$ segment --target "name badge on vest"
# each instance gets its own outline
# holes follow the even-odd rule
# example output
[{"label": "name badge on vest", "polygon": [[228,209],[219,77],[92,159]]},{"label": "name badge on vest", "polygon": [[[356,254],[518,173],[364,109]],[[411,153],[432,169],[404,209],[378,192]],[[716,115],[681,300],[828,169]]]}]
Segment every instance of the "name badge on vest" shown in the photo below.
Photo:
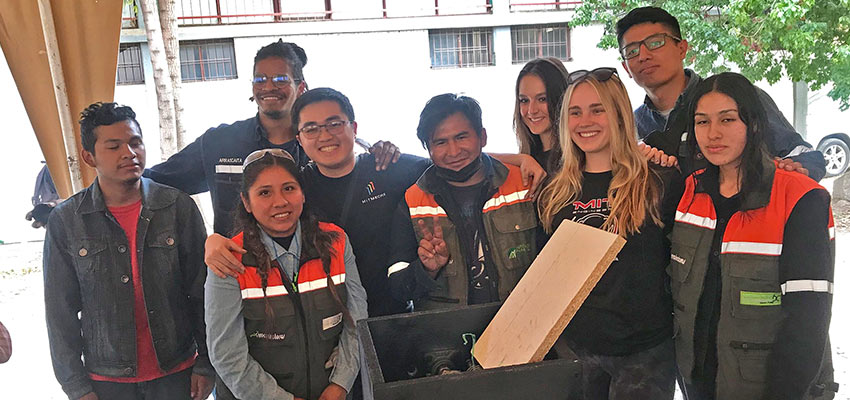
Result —
[{"label": "name badge on vest", "polygon": [[285,339],[286,335],[282,333],[266,333],[255,331],[248,336],[250,337],[259,339],[277,341],[281,341]]},{"label": "name badge on vest", "polygon": [[758,292],[740,291],[740,304],[752,306],[777,306],[781,305],[781,292]]},{"label": "name badge on vest", "polygon": [[333,316],[326,318],[322,319],[322,324],[323,330],[327,330],[336,326],[341,322],[343,318],[343,315],[344,314],[340,313]]}]

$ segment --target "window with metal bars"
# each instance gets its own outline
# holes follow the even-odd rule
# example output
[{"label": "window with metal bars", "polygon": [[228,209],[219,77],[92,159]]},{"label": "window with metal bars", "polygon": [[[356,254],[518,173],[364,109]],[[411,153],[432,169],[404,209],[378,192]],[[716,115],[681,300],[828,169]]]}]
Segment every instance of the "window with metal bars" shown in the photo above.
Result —
[{"label": "window with metal bars", "polygon": [[237,75],[234,52],[234,47],[232,39],[222,40],[181,41],[179,46],[182,82],[186,82],[236,79]]},{"label": "window with metal bars", "polygon": [[120,45],[119,49],[117,70],[116,83],[120,85],[145,84],[141,52],[141,45],[138,43],[125,43]]},{"label": "window with metal bars", "polygon": [[454,68],[488,66],[494,65],[493,44],[492,46],[493,36],[492,29],[488,28],[472,29],[429,30],[431,68]]},{"label": "window with metal bars", "polygon": [[545,57],[554,57],[564,61],[571,61],[570,42],[570,29],[566,23],[560,24],[535,25],[511,27],[512,49],[512,59],[514,64],[524,63],[536,58]]}]

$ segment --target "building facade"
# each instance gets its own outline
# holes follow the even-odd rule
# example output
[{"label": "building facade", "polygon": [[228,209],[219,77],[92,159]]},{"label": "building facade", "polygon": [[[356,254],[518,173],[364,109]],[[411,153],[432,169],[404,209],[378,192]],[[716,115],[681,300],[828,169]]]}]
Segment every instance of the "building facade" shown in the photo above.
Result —
[{"label": "building facade", "polygon": [[[515,152],[517,148],[512,126],[516,75],[524,63],[539,56],[553,56],[562,59],[569,70],[621,65],[616,50],[603,51],[595,46],[602,34],[601,27],[570,27],[575,2],[544,2],[528,0],[304,0],[178,0],[178,14],[183,100],[188,143],[210,127],[252,116],[257,108],[250,100],[253,57],[259,48],[280,38],[301,45],[309,57],[304,72],[309,87],[334,87],[349,96],[355,108],[360,136],[370,142],[385,139],[397,144],[404,152],[426,154],[414,135],[419,113],[430,96],[447,92],[463,93],[481,101],[490,152]],[[144,29],[129,4],[125,9],[125,28],[122,32],[116,100],[136,108],[143,126],[151,133],[158,124],[155,91]],[[641,101],[644,93],[626,78],[634,101]],[[149,160],[158,160],[158,147],[148,144]]]}]

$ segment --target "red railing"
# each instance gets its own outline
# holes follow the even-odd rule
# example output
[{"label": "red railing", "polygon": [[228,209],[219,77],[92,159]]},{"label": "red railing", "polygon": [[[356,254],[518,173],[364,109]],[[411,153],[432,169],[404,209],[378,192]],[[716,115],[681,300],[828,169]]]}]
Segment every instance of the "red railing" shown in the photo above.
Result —
[{"label": "red railing", "polygon": [[571,1],[551,1],[547,2],[533,1],[514,1],[508,4],[512,12],[516,10],[521,11],[552,10],[560,10],[573,9],[582,4],[583,2],[579,0],[575,0]]},{"label": "red railing", "polygon": [[[446,4],[441,5],[439,0],[434,0],[432,4],[427,0],[420,0],[415,3],[408,0],[389,0],[395,2],[388,7],[388,0],[381,0],[374,8],[364,7],[345,7],[348,3],[340,3],[337,9],[332,8],[333,0],[312,0],[312,3],[299,3],[302,9],[309,8],[312,4],[316,9],[308,11],[286,12],[280,0],[181,0],[178,6],[178,25],[207,25],[270,22],[279,22],[331,20],[379,19],[421,16],[491,14],[492,10],[492,0],[468,0],[462,3],[455,0],[442,0]],[[135,11],[138,9],[131,4],[125,7],[122,26],[126,28],[138,26]],[[427,6],[416,7],[415,4],[427,4]],[[347,0],[335,0],[343,2]]]}]

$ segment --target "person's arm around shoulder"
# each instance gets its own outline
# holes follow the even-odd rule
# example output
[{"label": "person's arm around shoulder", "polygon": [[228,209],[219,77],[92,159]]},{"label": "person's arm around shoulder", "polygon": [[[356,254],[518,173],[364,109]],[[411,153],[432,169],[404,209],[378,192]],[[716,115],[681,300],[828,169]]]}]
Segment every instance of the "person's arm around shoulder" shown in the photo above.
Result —
[{"label": "person's arm around shoulder", "polygon": [[245,271],[244,267],[234,255],[234,253],[246,254],[246,250],[237,244],[232,240],[217,233],[212,233],[206,240],[204,244],[204,261],[211,272],[224,279],[227,276],[236,277]]},{"label": "person's arm around shoulder", "polygon": [[795,171],[808,176],[817,181],[823,178],[825,174],[825,160],[822,153],[813,149],[785,118],[772,98],[765,92],[757,87],[759,98],[765,110],[768,125],[764,135],[764,139],[771,151],[775,152],[774,156],[780,157],[785,161],[780,163],[780,167],[789,171]]},{"label": "person's arm around shoulder", "polygon": [[48,337],[54,373],[64,392],[72,399],[80,398],[94,391],[86,369],[81,360],[84,345],[81,333],[81,324],[78,314],[82,310],[80,288],[73,260],[69,253],[68,234],[60,211],[56,210],[50,216],[44,243],[43,264],[45,311]]},{"label": "person's arm around shoulder", "polygon": [[244,318],[242,312],[242,298],[239,282],[233,277],[221,278],[214,274],[207,274],[205,286],[205,317],[207,341],[210,360],[218,375],[235,396],[242,399],[261,399],[292,400],[294,396],[278,386],[276,380],[262,368],[258,362],[249,354],[248,344],[244,328]]},{"label": "person's arm around shoulder", "polygon": [[362,146],[367,149],[370,154],[374,156],[375,160],[375,167],[376,171],[386,170],[391,164],[397,163],[401,155],[400,149],[394,144],[388,141],[383,141],[383,140],[376,142],[373,146],[368,146],[368,143],[361,139],[357,139]]},{"label": "person's arm around shoulder", "polygon": [[819,374],[827,341],[831,314],[834,267],[833,252],[834,239],[830,239],[829,226],[830,214],[828,193],[821,188],[807,193],[797,202],[786,223],[781,255],[779,259],[779,280],[782,292],[781,303],[782,310],[786,317],[781,326],[774,346],[767,361],[768,369],[766,399],[802,399]]},{"label": "person's arm around shoulder", "polygon": [[188,312],[193,323],[193,334],[197,348],[198,356],[193,367],[190,394],[194,400],[206,399],[213,390],[215,372],[210,362],[207,349],[204,319],[204,284],[206,276],[206,268],[203,261],[203,245],[206,235],[205,225],[197,206],[191,198],[184,194],[180,194],[176,203],[177,207],[178,255],[179,265],[182,275],[184,289],[190,305]]},{"label": "person's arm around shoulder", "polygon": [[521,172],[523,186],[530,186],[528,193],[526,194],[526,198],[536,199],[536,197],[542,189],[542,183],[547,175],[545,170],[531,155],[525,154],[507,154],[487,153],[492,157],[503,163],[518,166]]},{"label": "person's arm around shoulder", "polygon": [[174,187],[190,195],[208,191],[209,190],[204,169],[203,146],[203,141],[205,137],[210,131],[209,131],[163,162],[145,170],[143,175],[159,183]]},{"label": "person's arm around shoulder", "polygon": [[[329,379],[330,384],[321,395],[320,400],[343,399],[350,390],[360,370],[359,345],[355,326],[345,323],[339,341],[339,353]],[[346,297],[347,307],[353,320],[358,322],[368,317],[367,304],[367,294],[361,282],[353,251],[346,234],[345,239],[345,249],[344,253]],[[339,389],[344,389],[342,393]]]},{"label": "person's arm around shoulder", "polygon": [[[393,166],[394,178],[394,182],[400,187],[406,189],[416,183],[416,182],[432,163],[430,159],[408,154],[402,154],[395,166]],[[398,174],[394,173],[398,170]]]}]

